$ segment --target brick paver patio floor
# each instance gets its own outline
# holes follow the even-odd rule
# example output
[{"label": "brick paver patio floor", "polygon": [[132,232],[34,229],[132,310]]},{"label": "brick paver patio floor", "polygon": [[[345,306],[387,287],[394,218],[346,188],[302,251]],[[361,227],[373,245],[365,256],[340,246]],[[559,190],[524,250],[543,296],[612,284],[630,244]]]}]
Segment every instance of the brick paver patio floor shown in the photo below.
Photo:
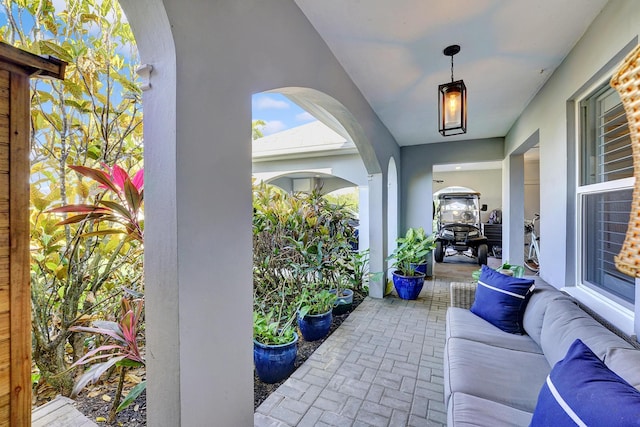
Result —
[{"label": "brick paver patio floor", "polygon": [[254,415],[254,424],[259,427],[274,426],[446,426],[446,410],[443,399],[443,353],[445,338],[445,315],[449,300],[449,280],[443,279],[426,280],[419,298],[414,301],[405,301],[393,296],[380,299],[366,298],[342,324],[293,375],[259,406]]}]

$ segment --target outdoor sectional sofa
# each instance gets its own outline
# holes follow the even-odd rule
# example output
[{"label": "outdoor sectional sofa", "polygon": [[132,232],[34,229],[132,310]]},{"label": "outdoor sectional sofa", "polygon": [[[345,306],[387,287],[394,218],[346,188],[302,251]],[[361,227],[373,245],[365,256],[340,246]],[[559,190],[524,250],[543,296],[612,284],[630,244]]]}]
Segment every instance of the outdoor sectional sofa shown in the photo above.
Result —
[{"label": "outdoor sectional sofa", "polygon": [[[447,310],[446,325],[446,341],[444,353],[444,397],[448,412],[448,426],[499,426],[508,425],[529,426],[535,413],[544,413],[544,408],[536,408],[543,385],[548,389],[548,378],[553,367],[565,357],[577,338],[581,340],[600,360],[604,359],[604,365],[634,387],[640,391],[640,351],[628,341],[615,334],[584,311],[568,295],[537,279],[521,321],[525,334],[516,334],[505,332],[469,310],[470,303],[474,300],[475,284],[452,283],[452,306]],[[588,410],[611,411],[606,400],[602,400]],[[588,381],[589,371],[579,368],[580,375],[571,374],[571,378],[578,377]],[[636,405],[635,419],[630,425],[638,425],[640,414]],[[552,417],[548,425],[564,425]],[[591,386],[573,387],[581,391]],[[612,400],[616,405],[623,400]]]}]

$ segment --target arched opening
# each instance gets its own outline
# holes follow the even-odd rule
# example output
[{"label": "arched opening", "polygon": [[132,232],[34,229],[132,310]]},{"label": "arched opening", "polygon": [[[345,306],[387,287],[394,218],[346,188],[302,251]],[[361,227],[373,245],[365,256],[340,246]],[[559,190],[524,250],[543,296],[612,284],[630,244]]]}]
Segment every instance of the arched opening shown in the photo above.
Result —
[{"label": "arched opening", "polygon": [[[308,191],[319,188],[326,193],[348,186],[357,186],[359,206],[359,248],[363,250],[370,247],[372,229],[370,225],[370,188],[372,181],[368,178],[372,171],[380,170],[372,147],[355,118],[339,101],[317,90],[299,87],[285,87],[254,94],[252,98],[253,114],[251,127],[262,126],[263,134],[253,140],[252,161],[253,177],[278,186],[287,191]],[[278,115],[269,115],[262,106],[269,106],[282,113]],[[300,117],[307,123],[297,126]],[[280,132],[271,132],[271,128],[280,129]],[[308,121],[310,116],[317,121]]]},{"label": "arched opening", "polygon": [[[248,149],[251,94],[292,82],[319,88],[347,100],[351,108],[366,126],[366,131],[342,103],[319,91],[301,90],[318,96],[318,104],[333,115],[353,139],[370,174],[381,174],[376,154],[368,138],[375,135],[381,146],[392,139],[324,44],[317,44],[317,34],[292,2],[236,4],[202,3],[180,5],[154,0],[122,0],[122,5],[133,27],[143,63],[149,64],[149,89],[144,95],[147,178],[146,208],[149,219],[146,225],[147,335],[148,359],[148,425],[207,425],[213,412],[220,425],[249,425],[252,421],[251,400],[251,282],[250,189],[250,153]],[[383,230],[382,214],[377,214],[371,228]],[[204,37],[188,37],[191,28],[202,28]],[[383,209],[381,191],[375,190],[377,209]],[[261,33],[264,44],[257,48],[254,35]],[[378,249],[380,261],[374,268],[382,268],[382,251]],[[382,248],[381,236],[377,235],[375,244]],[[382,187],[381,179],[373,183]]]},{"label": "arched opening", "polygon": [[496,211],[495,216],[502,208],[502,165],[500,161],[484,161],[480,162],[440,163],[433,165],[433,196],[431,200],[433,208],[432,227],[437,237],[436,247],[434,251],[434,273],[462,277],[467,277],[470,269],[482,264],[493,266],[501,264],[502,232],[501,225],[488,224],[491,211]]}]

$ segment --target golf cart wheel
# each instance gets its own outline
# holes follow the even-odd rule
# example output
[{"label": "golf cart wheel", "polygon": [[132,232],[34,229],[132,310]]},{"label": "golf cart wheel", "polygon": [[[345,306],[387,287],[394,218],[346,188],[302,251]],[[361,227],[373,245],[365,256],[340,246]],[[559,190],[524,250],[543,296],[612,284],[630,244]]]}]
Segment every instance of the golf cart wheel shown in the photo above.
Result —
[{"label": "golf cart wheel", "polygon": [[482,244],[478,246],[477,253],[477,257],[478,265],[486,265],[487,263],[488,252],[488,248],[487,244]]},{"label": "golf cart wheel", "polygon": [[442,262],[444,258],[444,250],[443,245],[441,241],[437,241],[435,250],[434,254],[434,258],[436,262]]}]

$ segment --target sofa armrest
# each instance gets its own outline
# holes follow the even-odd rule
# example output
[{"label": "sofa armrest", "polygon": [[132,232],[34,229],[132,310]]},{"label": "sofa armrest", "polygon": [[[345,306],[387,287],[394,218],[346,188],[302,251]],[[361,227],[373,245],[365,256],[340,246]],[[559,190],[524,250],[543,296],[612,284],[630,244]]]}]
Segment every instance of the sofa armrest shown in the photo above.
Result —
[{"label": "sofa armrest", "polygon": [[468,309],[470,308],[474,301],[477,284],[476,282],[451,282],[450,287],[450,291],[451,307],[456,307]]}]

